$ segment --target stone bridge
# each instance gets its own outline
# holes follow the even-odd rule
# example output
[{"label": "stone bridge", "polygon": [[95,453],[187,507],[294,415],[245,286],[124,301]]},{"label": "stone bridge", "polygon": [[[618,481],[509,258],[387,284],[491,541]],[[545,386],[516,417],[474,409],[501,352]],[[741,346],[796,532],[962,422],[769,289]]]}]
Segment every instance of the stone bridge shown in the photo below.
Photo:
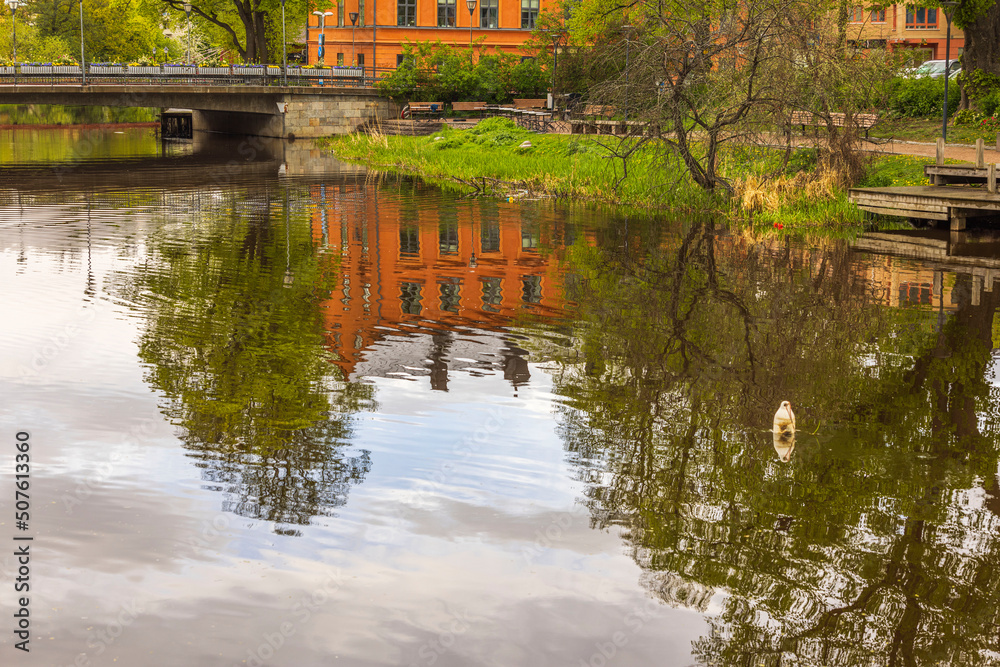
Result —
[{"label": "stone bridge", "polygon": [[193,110],[193,130],[199,131],[287,138],[312,138],[336,134],[347,134],[366,122],[398,117],[398,106],[371,88],[281,86],[171,85],[71,84],[59,83],[0,86],[0,104],[46,104],[80,106],[180,108]]}]

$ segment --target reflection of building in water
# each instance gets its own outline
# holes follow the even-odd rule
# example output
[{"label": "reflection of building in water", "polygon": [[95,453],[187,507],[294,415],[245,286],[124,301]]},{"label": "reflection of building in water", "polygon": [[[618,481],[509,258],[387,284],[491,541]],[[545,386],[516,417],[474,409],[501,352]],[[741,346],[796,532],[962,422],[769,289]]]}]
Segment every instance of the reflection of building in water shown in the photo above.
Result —
[{"label": "reflection of building in water", "polygon": [[995,283],[1000,282],[1000,237],[993,233],[977,232],[950,232],[946,230],[928,230],[915,232],[868,233],[853,243],[855,249],[865,251],[867,261],[863,266],[866,279],[870,282],[873,294],[891,307],[914,306],[925,306],[944,311],[956,310],[961,300],[955,292],[957,274],[971,274],[971,294],[966,295],[973,306],[979,305],[983,292],[992,292]]},{"label": "reflection of building in water", "polygon": [[372,197],[362,184],[312,187],[317,209],[313,216],[313,239],[339,256],[339,286],[324,307],[326,327],[345,377],[411,373],[415,368],[429,372],[433,389],[448,390],[448,373],[461,366],[497,369],[516,387],[528,381],[527,352],[510,341],[509,327],[521,320],[550,321],[561,318],[566,300],[562,263],[566,246],[572,243],[571,229],[532,217],[529,210],[497,202],[439,200],[434,208],[406,198]]}]

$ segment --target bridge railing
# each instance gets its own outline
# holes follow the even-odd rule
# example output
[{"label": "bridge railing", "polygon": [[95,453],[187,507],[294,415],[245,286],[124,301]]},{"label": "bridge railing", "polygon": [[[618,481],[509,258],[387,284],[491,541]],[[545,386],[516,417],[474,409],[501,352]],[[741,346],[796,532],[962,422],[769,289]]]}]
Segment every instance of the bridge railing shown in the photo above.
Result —
[{"label": "bridge railing", "polygon": [[79,65],[30,64],[0,65],[0,85],[102,85],[173,85],[274,86],[305,86],[371,87],[382,74],[393,71],[389,69],[354,66],[325,68],[289,66],[286,72],[281,66],[265,65],[234,65],[218,67],[167,64],[147,66],[91,63],[86,66],[86,71]]}]

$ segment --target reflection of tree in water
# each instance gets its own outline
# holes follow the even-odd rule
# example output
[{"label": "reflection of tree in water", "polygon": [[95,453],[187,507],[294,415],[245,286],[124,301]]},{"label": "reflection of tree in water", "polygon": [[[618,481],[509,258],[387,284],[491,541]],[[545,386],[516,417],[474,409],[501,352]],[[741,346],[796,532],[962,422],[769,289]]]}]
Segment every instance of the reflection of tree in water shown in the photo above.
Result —
[{"label": "reflection of tree in water", "polygon": [[[972,307],[967,277],[957,277],[958,312],[939,330],[926,310],[891,310],[870,300],[845,246],[810,252],[774,247],[765,253],[757,246],[714,236],[710,227],[692,227],[681,239],[664,243],[654,232],[634,226],[627,240],[606,239],[575,257],[586,282],[580,310],[583,320],[578,357],[568,358],[558,383],[567,403],[562,416],[562,434],[588,485],[588,501],[595,525],[621,524],[635,560],[644,568],[643,583],[664,602],[705,610],[716,590],[728,594],[712,635],[696,642],[694,653],[704,665],[799,664],[848,665],[985,664],[987,652],[1000,650],[995,624],[1000,603],[1000,523],[991,509],[997,463],[998,392],[983,380],[992,355],[992,325],[1000,291],[983,293],[982,304]],[[800,422],[797,448],[789,464],[777,461],[768,430],[771,416],[781,399],[792,400]]]},{"label": "reflection of tree in water", "polygon": [[332,267],[320,263],[305,220],[285,226],[282,201],[275,191],[254,195],[234,191],[219,213],[204,213],[192,238],[163,238],[154,243],[153,255],[158,257],[142,275],[138,288],[147,306],[148,325],[140,342],[140,357],[149,365],[147,379],[167,396],[166,412],[185,430],[184,439],[210,487],[228,493],[224,508],[243,516],[300,525],[345,503],[350,485],[362,482],[370,467],[368,452],[348,453],[352,414],[370,406],[373,396],[371,386],[331,381],[334,370],[325,349],[319,306],[329,296],[335,277]]}]

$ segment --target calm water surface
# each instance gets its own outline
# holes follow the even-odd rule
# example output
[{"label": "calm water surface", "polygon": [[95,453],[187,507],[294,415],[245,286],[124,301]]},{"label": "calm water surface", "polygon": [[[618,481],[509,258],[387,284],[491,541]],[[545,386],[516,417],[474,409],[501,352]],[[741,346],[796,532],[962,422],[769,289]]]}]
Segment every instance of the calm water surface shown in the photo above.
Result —
[{"label": "calm water surface", "polygon": [[[1000,492],[998,488],[998,242],[987,235],[874,235],[857,242],[797,242],[689,220],[638,220],[543,202],[507,203],[462,199],[410,180],[378,177],[318,155],[309,145],[243,141],[161,146],[147,130],[0,131],[0,423],[4,444],[0,457],[0,568],[0,664],[53,665],[979,665],[1000,663]],[[14,650],[13,536],[31,535],[31,653]],[[31,520],[27,532],[14,526],[14,433],[31,433]],[[775,442],[770,418],[782,399],[792,401],[799,429],[793,442]]]}]

